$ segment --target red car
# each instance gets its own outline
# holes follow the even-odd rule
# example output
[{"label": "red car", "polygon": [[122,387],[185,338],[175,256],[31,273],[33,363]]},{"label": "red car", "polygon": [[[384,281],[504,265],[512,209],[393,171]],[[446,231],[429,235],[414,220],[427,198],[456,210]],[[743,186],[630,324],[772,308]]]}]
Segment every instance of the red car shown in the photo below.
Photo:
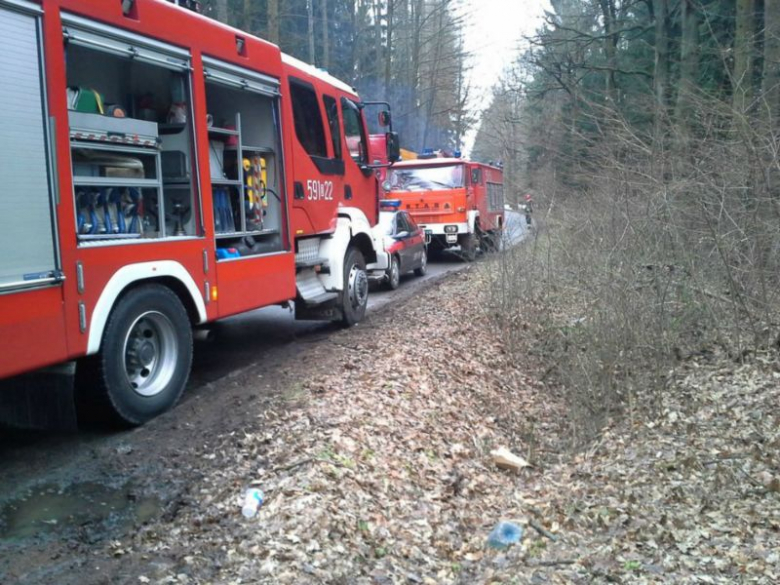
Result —
[{"label": "red car", "polygon": [[385,251],[390,255],[388,269],[374,272],[371,276],[373,280],[382,280],[390,290],[398,289],[401,275],[413,271],[418,276],[425,276],[427,269],[427,248],[426,235],[406,211],[399,210],[400,202],[383,201],[379,216],[379,222],[374,228],[376,235],[384,238]]}]

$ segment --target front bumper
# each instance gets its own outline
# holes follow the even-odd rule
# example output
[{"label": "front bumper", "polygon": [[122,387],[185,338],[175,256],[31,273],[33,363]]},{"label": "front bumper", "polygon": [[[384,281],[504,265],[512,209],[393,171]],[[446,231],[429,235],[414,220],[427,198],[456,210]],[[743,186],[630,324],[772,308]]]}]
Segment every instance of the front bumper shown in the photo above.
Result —
[{"label": "front bumper", "polygon": [[419,227],[427,234],[434,236],[443,236],[447,233],[445,230],[445,226],[456,226],[457,231],[452,233],[456,235],[459,234],[465,234],[469,233],[469,226],[467,222],[452,222],[450,223],[432,223],[426,224],[422,223],[418,223]]},{"label": "front bumper", "polygon": [[366,271],[370,274],[375,271],[383,271],[387,269],[390,265],[390,256],[388,252],[384,251],[378,251],[377,254],[377,262],[371,263],[366,265]]}]

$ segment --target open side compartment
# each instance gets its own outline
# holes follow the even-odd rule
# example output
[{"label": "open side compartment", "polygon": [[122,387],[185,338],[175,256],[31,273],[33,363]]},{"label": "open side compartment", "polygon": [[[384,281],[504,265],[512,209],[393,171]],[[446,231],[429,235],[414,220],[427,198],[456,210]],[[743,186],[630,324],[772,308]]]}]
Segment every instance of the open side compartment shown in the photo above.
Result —
[{"label": "open side compartment", "polygon": [[261,76],[227,65],[225,70],[217,64],[207,63],[206,92],[207,100],[210,165],[218,259],[237,258],[284,251],[284,223],[282,183],[278,155],[281,150],[279,131],[277,92],[273,80],[257,79]]},{"label": "open side compartment", "polygon": [[66,16],[65,36],[71,153],[78,235],[81,245],[97,240],[123,240],[196,236],[202,234],[197,190],[189,58],[182,50],[107,27],[89,28],[89,21]]}]

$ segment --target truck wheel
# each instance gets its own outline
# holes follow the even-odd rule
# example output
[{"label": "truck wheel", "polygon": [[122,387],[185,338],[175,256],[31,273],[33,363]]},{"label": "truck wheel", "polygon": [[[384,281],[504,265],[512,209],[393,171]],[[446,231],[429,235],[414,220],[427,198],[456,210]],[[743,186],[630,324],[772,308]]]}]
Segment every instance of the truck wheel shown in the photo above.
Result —
[{"label": "truck wheel", "polygon": [[399,261],[397,256],[393,255],[391,260],[391,264],[387,271],[387,279],[386,283],[388,288],[391,290],[395,290],[399,287],[400,281],[400,268]]},{"label": "truck wheel", "polygon": [[146,285],[130,291],[119,302],[112,312],[106,325],[100,353],[84,361],[79,367],[84,370],[78,378],[85,397],[80,401],[89,411],[93,418],[98,413],[106,414],[122,424],[133,426],[142,424],[171,408],[179,400],[188,379],[192,362],[192,330],[186,310],[177,296],[169,288],[159,285]]},{"label": "truck wheel", "polygon": [[499,251],[499,244],[500,236],[496,232],[492,231],[489,231],[481,233],[481,242],[480,246],[485,253],[491,253]]},{"label": "truck wheel", "polygon": [[427,249],[423,249],[422,255],[419,267],[414,270],[415,275],[419,277],[423,277],[427,272],[427,262],[428,258]]},{"label": "truck wheel", "polygon": [[463,258],[466,262],[473,262],[476,258],[476,247],[477,249],[476,237],[472,234],[467,234],[461,237],[461,254]]},{"label": "truck wheel", "polygon": [[367,308],[369,285],[364,257],[357,248],[349,247],[345,256],[344,271],[344,286],[341,303],[342,313],[342,322],[344,326],[349,327],[360,321],[364,316]]}]

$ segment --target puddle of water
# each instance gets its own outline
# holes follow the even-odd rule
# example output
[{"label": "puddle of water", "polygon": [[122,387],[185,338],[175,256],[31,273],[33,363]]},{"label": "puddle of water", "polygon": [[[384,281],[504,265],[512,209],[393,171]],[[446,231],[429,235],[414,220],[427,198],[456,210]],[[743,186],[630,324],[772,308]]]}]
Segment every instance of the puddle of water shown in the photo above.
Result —
[{"label": "puddle of water", "polygon": [[155,498],[145,498],[137,495],[130,485],[115,488],[97,483],[80,483],[63,488],[55,485],[44,485],[34,488],[22,496],[5,504],[0,510],[0,540],[18,540],[47,535],[88,525],[101,525],[105,527],[128,528],[156,517],[160,513],[161,503]]}]

